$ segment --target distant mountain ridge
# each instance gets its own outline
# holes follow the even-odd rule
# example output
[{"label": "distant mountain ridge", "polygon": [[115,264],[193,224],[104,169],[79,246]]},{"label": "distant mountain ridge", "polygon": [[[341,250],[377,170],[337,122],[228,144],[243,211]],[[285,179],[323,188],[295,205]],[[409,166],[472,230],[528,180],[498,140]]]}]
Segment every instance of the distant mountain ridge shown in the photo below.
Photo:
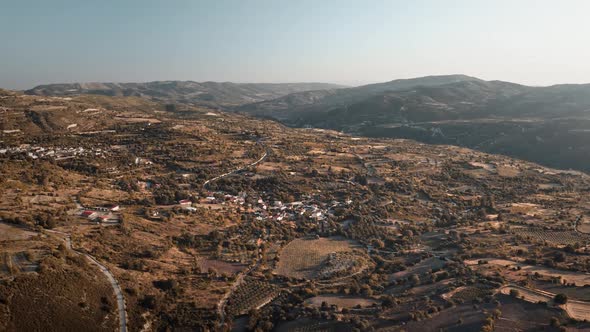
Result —
[{"label": "distant mountain ridge", "polygon": [[544,87],[534,87],[500,81],[487,81],[464,75],[449,75],[416,78],[335,90],[324,90],[295,93],[274,99],[239,106],[234,110],[257,116],[273,118],[291,126],[333,129],[364,136],[375,137],[409,138],[432,144],[449,144],[469,147],[492,153],[498,153],[533,161],[557,168],[572,168],[590,171],[590,84],[567,84]]},{"label": "distant mountain ridge", "polygon": [[204,105],[277,120],[291,126],[334,129],[352,134],[373,137],[407,138],[433,144],[448,144],[468,147],[491,153],[498,153],[533,161],[556,168],[572,168],[590,172],[590,84],[566,84],[543,87],[534,87],[501,81],[488,81],[465,75],[446,75],[403,79],[355,87],[342,87],[337,85],[318,83],[269,84],[244,84],[211,82],[171,81],[140,83],[105,83],[55,84],[40,86],[25,92],[29,94],[63,96],[81,94],[136,96],[155,101]]},{"label": "distant mountain ridge", "polygon": [[325,83],[247,83],[213,82],[175,81],[154,81],[143,83],[73,83],[40,85],[24,92],[30,95],[63,96],[83,94],[94,94],[112,96],[136,96],[151,99],[155,101],[189,103],[219,107],[234,106],[277,98],[288,94],[312,90],[333,89],[344,87],[340,85]]},{"label": "distant mountain ridge", "polygon": [[412,88],[418,86],[436,86],[467,81],[481,81],[480,79],[464,75],[445,75],[443,76],[431,76],[409,79],[400,79],[382,83],[378,83],[349,88],[316,90],[290,94],[276,99],[268,100],[250,104],[243,105],[235,110],[256,115],[268,116],[279,119],[284,119],[290,117],[283,112],[302,111],[309,111],[324,110],[357,102],[384,92],[402,90]]}]

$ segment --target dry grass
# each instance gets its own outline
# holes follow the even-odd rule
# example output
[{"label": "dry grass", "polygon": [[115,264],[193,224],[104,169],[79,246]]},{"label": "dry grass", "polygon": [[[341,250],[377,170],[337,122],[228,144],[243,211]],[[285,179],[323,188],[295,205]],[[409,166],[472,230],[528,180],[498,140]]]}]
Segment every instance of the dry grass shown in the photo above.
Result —
[{"label": "dry grass", "polygon": [[[488,259],[484,259],[464,260],[465,265],[477,267],[487,270],[491,270],[489,265],[493,265],[502,268],[507,271],[519,267],[521,268],[513,273],[524,274],[528,274],[532,275],[536,273],[546,277],[559,277],[569,283],[574,283],[578,286],[583,286],[590,285],[590,274],[582,272],[563,271],[542,266],[536,266],[519,263],[511,260],[499,259],[494,259],[492,258]],[[488,262],[488,264],[478,265],[478,260],[484,260]],[[508,278],[508,273],[505,274]]]},{"label": "dry grass", "polygon": [[39,274],[25,274],[4,285],[0,285],[0,297],[12,299],[10,301],[0,305],[0,330],[17,331],[115,331],[118,324],[115,299],[111,287],[101,273],[88,265],[83,257],[77,256],[61,259],[50,256],[42,262]]},{"label": "dry grass", "polygon": [[503,165],[498,165],[496,169],[499,176],[504,177],[514,177],[519,176],[521,172],[516,168],[511,166]]},{"label": "dry grass", "polygon": [[280,260],[274,273],[281,275],[294,278],[300,278],[313,279],[317,278],[320,269],[323,263],[328,257],[329,253],[340,252],[350,252],[355,246],[354,242],[340,238],[326,238],[312,239],[308,238],[292,240],[280,253]]},{"label": "dry grass", "polygon": [[0,223],[0,241],[14,241],[27,240],[36,235],[36,233],[11,225],[4,223]]},{"label": "dry grass", "polygon": [[310,298],[304,302],[315,307],[321,307],[322,303],[325,302],[329,305],[336,305],[339,309],[346,308],[352,308],[358,305],[362,307],[368,307],[378,303],[377,301],[372,299],[363,297],[347,296],[327,294],[328,295],[321,295]]}]

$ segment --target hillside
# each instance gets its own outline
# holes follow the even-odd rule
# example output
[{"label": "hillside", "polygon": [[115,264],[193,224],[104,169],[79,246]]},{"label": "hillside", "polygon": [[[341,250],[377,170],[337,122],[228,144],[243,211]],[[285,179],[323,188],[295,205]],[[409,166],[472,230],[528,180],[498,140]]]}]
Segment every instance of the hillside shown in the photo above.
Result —
[{"label": "hillside", "polygon": [[432,76],[410,79],[401,79],[383,83],[371,84],[352,88],[332,89],[328,89],[295,93],[275,99],[241,106],[235,110],[261,116],[268,116],[280,119],[290,119],[296,116],[297,112],[320,111],[324,111],[362,101],[363,100],[388,91],[398,91],[408,89],[417,86],[436,86],[466,81],[482,81],[476,78],[463,75],[448,75],[444,76]]},{"label": "hillside", "polygon": [[553,167],[568,168],[590,171],[590,85],[559,85],[547,87],[530,87],[502,81],[486,81],[464,76],[444,76],[435,80],[431,77],[404,81],[400,84],[396,81],[375,85],[331,91],[319,91],[293,94],[273,100],[241,106],[237,110],[245,113],[277,119],[291,126],[327,128],[374,137],[410,138],[433,144],[450,144],[474,148],[487,152],[504,154],[537,162]]},{"label": "hillside", "polygon": [[157,101],[191,103],[212,106],[223,106],[238,105],[277,98],[288,94],[311,90],[341,88],[339,85],[323,83],[287,83],[281,84],[251,83],[212,82],[175,81],[156,81],[144,83],[81,83],[41,85],[25,91],[26,95],[65,96],[84,94],[94,94],[110,96],[134,96],[147,98]]},{"label": "hillside", "polygon": [[[167,112],[165,106],[142,98],[87,95],[67,97],[42,97],[2,91],[0,101],[3,129],[0,145],[0,330],[78,330],[86,324],[96,331],[153,330],[217,331],[248,324],[251,330],[359,330],[386,329],[441,330],[467,326],[478,332],[495,320],[499,325],[517,320],[523,330],[541,330],[553,316],[574,329],[588,326],[568,319],[589,319],[588,264],[590,217],[590,178],[585,174],[546,168],[534,163],[453,146],[421,144],[410,140],[357,137],[331,130],[290,128],[273,121],[181,105],[173,112]],[[476,98],[512,95],[517,88],[507,84],[502,92],[475,81],[453,83],[456,89],[440,95],[430,88],[415,89],[449,103],[467,86],[488,91]],[[549,302],[553,293],[569,293],[572,306],[559,308]],[[524,298],[504,295],[517,287]]]},{"label": "hillside", "polygon": [[[251,330],[373,330],[461,330],[481,330],[493,320],[499,325],[517,320],[519,328],[530,331],[543,329],[554,316],[570,328],[587,328],[587,324],[568,319],[589,319],[588,264],[590,217],[590,178],[585,174],[546,168],[534,163],[453,146],[421,144],[410,140],[357,137],[330,130],[290,128],[273,121],[180,105],[175,112],[167,112],[164,105],[136,97],[77,96],[67,97],[42,97],[3,91],[0,100],[5,127],[0,145],[0,330],[79,330],[85,325],[96,331],[153,330],[214,331],[249,325]],[[568,293],[572,306],[560,308],[549,303],[553,293]],[[451,101],[464,88],[460,82],[445,95],[430,92],[430,97]],[[524,298],[504,294],[517,287]],[[468,82],[471,89],[483,89],[482,82]],[[491,89],[485,93],[491,99],[503,94]],[[506,85],[506,96],[519,88]]]}]

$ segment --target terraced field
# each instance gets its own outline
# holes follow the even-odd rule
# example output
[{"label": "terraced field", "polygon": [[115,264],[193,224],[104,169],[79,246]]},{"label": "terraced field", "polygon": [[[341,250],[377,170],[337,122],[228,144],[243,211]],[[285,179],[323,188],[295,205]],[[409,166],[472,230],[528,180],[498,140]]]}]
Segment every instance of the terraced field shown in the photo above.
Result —
[{"label": "terraced field", "polygon": [[577,232],[573,231],[559,231],[547,230],[539,228],[514,228],[514,233],[523,237],[541,241],[546,241],[553,244],[560,245],[573,245],[577,243],[583,245],[585,245],[590,242],[590,235]]},{"label": "terraced field", "polygon": [[578,286],[583,286],[590,285],[590,274],[586,273],[578,272],[566,271],[549,268],[542,266],[536,266],[519,263],[511,260],[489,258],[491,259],[483,259],[467,260],[463,262],[469,266],[477,266],[479,260],[487,261],[487,264],[508,268],[520,267],[520,272],[527,272],[531,275],[535,273],[548,277],[559,277],[569,283],[574,283]]},{"label": "terraced field", "polygon": [[[530,289],[514,285],[509,285],[500,289],[501,294],[509,294],[511,290],[515,290],[519,292],[519,295],[526,301],[533,303],[544,302],[551,303],[555,294],[535,289]],[[590,320],[590,302],[579,301],[575,300],[569,300],[565,305],[561,306],[571,318],[582,321],[585,320]]]},{"label": "terraced field", "polygon": [[256,309],[261,307],[273,300],[279,293],[279,289],[270,283],[254,280],[250,280],[245,283],[240,285],[228,300],[227,313],[235,316],[247,313],[250,309]]}]

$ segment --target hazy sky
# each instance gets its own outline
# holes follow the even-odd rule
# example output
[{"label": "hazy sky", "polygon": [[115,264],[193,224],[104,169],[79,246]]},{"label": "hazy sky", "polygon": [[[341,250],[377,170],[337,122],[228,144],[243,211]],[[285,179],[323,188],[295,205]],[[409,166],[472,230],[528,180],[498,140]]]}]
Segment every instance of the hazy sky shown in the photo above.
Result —
[{"label": "hazy sky", "polygon": [[130,82],[160,80],[175,80],[257,82],[283,82],[314,81],[357,84],[428,75],[459,73],[490,79],[498,79],[534,85],[590,82],[590,0],[466,0],[462,1],[442,0],[357,0],[222,0],[200,1],[101,0],[91,1],[37,0],[0,0],[0,88],[21,89],[44,83],[90,81]]}]

